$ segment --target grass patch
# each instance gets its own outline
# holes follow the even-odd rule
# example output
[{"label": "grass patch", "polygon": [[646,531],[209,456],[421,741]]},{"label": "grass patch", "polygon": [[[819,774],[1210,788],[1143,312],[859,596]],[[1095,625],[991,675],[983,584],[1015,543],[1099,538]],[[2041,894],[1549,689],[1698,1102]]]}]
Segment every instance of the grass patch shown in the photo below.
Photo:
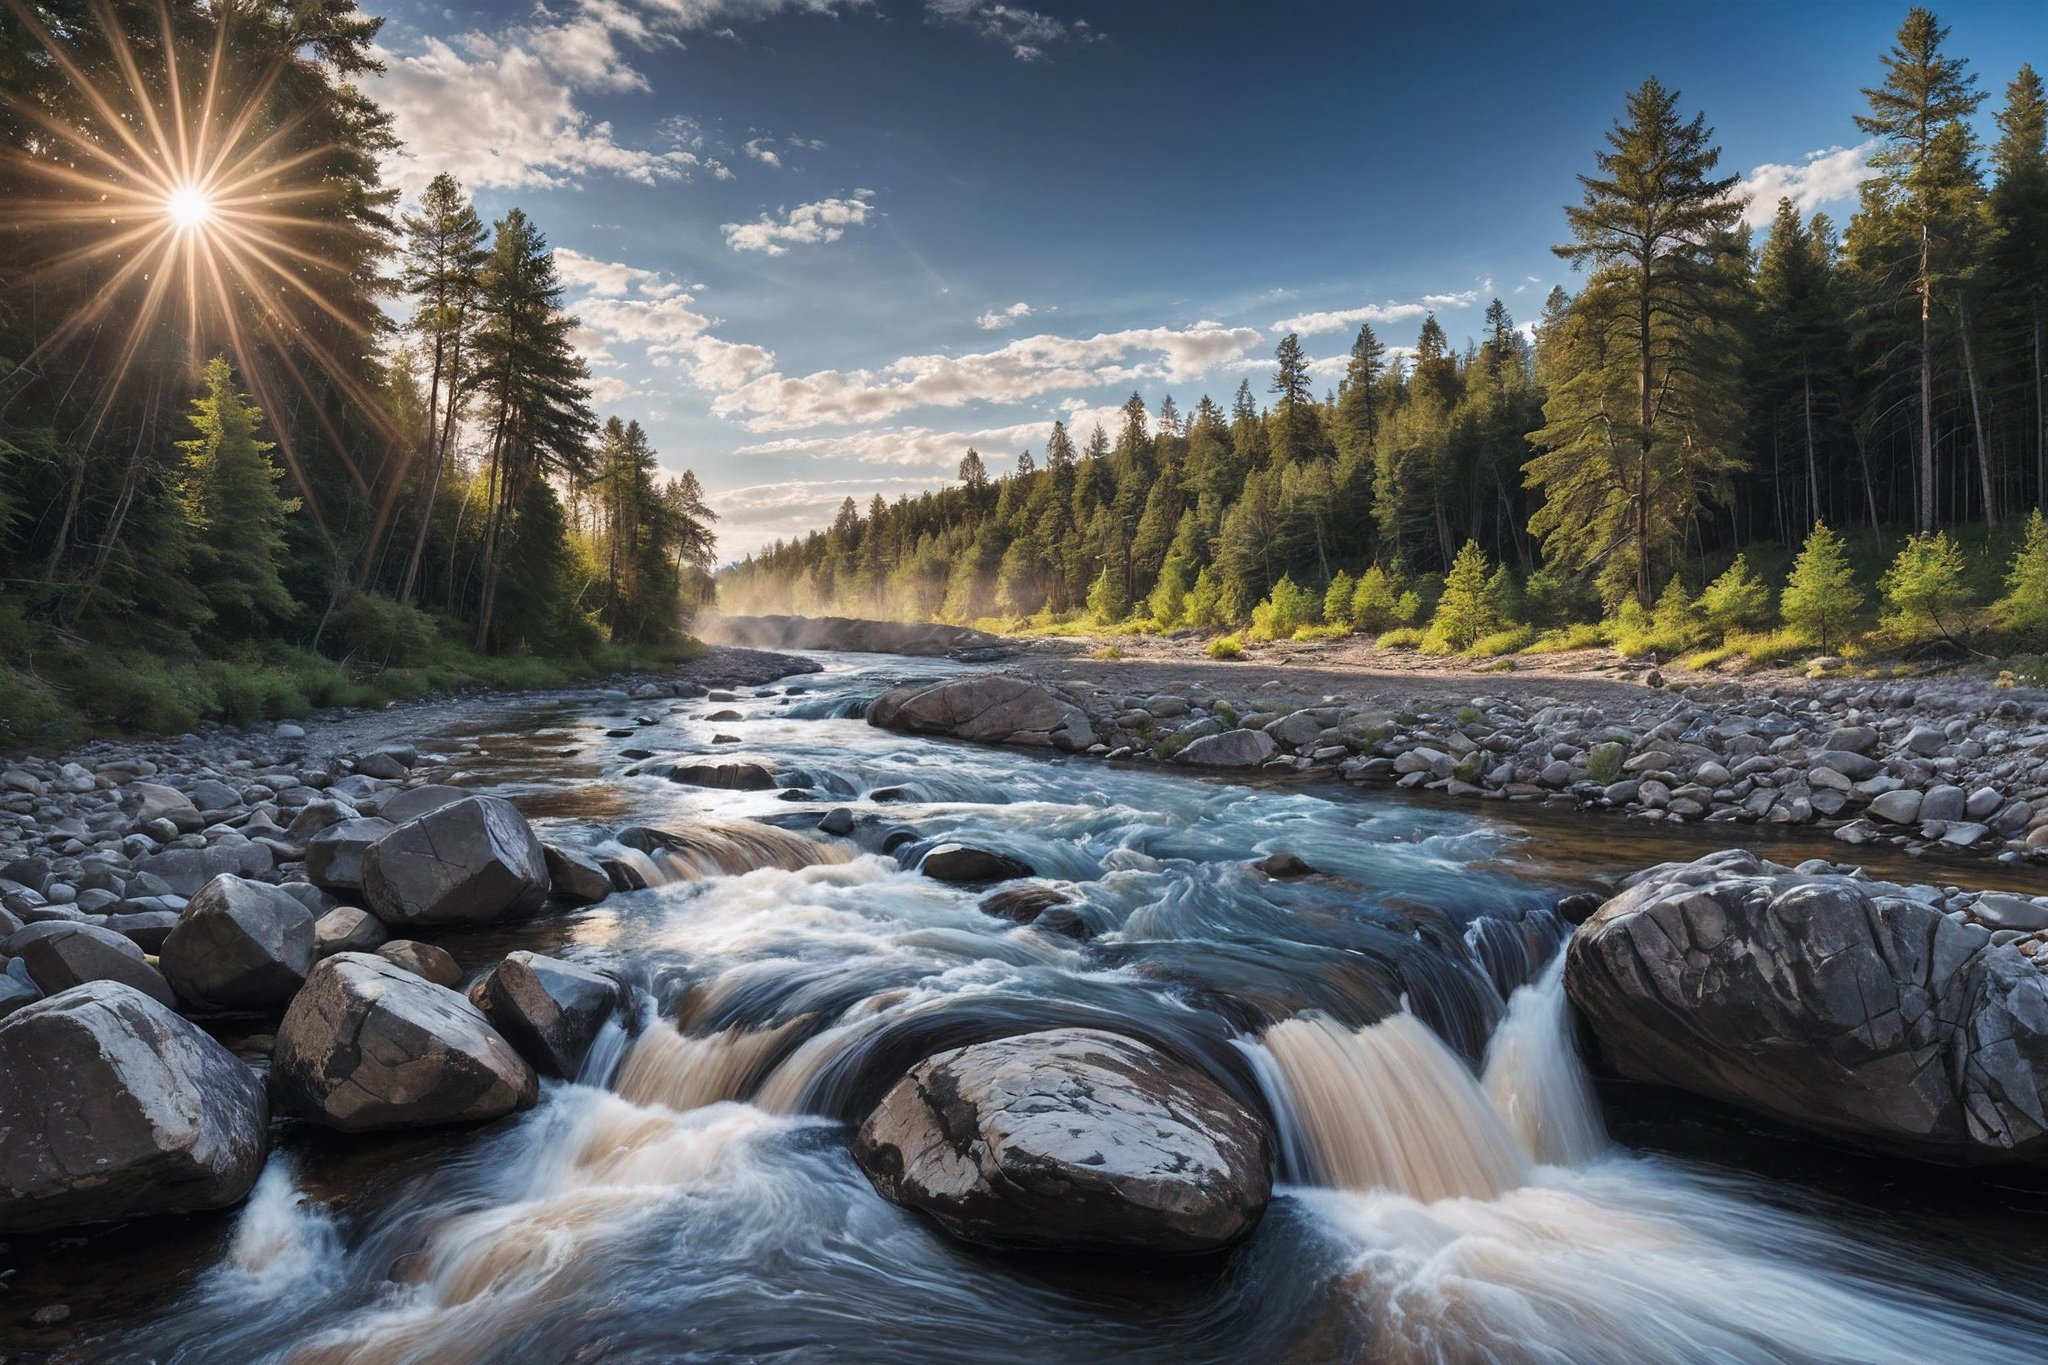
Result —
[{"label": "grass patch", "polygon": [[1502,656],[1518,653],[1532,645],[1537,640],[1537,630],[1532,626],[1522,625],[1508,628],[1482,637],[1475,642],[1468,653],[1475,656],[1485,657]]},{"label": "grass patch", "polygon": [[1578,623],[1541,632],[1522,652],[1530,654],[1558,653],[1605,647],[1608,641],[1605,631],[1596,623]]},{"label": "grass patch", "polygon": [[1243,638],[1237,634],[1227,634],[1211,640],[1205,648],[1209,658],[1220,660],[1238,660],[1244,656],[1245,648]]},{"label": "grass patch", "polygon": [[1417,649],[1423,644],[1428,634],[1424,627],[1410,626],[1387,631],[1376,638],[1375,644],[1378,649]]},{"label": "grass patch", "polygon": [[1340,623],[1319,625],[1307,625],[1297,628],[1291,637],[1294,641],[1303,642],[1324,641],[1344,638],[1351,634],[1350,626]]}]

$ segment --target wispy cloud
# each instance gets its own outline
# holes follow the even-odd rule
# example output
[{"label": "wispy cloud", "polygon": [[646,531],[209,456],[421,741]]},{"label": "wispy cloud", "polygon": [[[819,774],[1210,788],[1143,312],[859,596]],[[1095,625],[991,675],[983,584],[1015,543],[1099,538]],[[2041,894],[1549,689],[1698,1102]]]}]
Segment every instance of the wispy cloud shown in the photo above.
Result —
[{"label": "wispy cloud", "polygon": [[976,324],[980,329],[992,331],[1007,328],[1032,315],[1034,311],[1028,303],[1020,301],[1003,308],[983,313],[976,318]]},{"label": "wispy cloud", "polygon": [[966,27],[1004,46],[1018,61],[1048,61],[1047,49],[1064,45],[1083,45],[1103,40],[1103,34],[1083,19],[1066,20],[1040,12],[990,0],[926,0],[927,21]]},{"label": "wispy cloud", "polygon": [[1433,311],[1471,306],[1479,300],[1481,290],[1471,289],[1462,291],[1427,294],[1416,302],[1392,302],[1349,309],[1306,313],[1274,322],[1274,329],[1280,333],[1292,332],[1305,336],[1353,328],[1362,323],[1389,323],[1420,318]]},{"label": "wispy cloud", "polygon": [[1797,164],[1766,163],[1753,169],[1735,188],[1735,196],[1748,198],[1743,220],[1755,228],[1770,224],[1780,199],[1789,197],[1800,212],[1809,214],[1823,205],[1853,199],[1864,180],[1875,174],[1869,160],[1878,147],[1874,140],[1854,147],[1833,147],[1809,153]]},{"label": "wispy cloud", "polygon": [[856,189],[851,196],[826,199],[782,211],[781,215],[765,214],[752,223],[727,223],[720,226],[728,246],[735,251],[783,255],[793,245],[828,243],[840,239],[848,227],[864,225],[877,215],[872,190]]}]

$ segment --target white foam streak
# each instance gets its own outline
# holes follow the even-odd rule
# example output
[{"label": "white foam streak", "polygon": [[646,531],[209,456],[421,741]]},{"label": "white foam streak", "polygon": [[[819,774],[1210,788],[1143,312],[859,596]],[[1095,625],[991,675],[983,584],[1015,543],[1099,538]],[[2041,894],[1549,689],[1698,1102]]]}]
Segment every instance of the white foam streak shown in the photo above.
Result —
[{"label": "white foam streak", "polygon": [[1514,991],[1507,1013],[1489,1043],[1482,1083],[1489,1101],[1532,1160],[1575,1167],[1595,1159],[1609,1147],[1596,1096],[1573,1041],[1571,1008],[1563,987],[1564,954],[1561,950],[1539,979]]}]

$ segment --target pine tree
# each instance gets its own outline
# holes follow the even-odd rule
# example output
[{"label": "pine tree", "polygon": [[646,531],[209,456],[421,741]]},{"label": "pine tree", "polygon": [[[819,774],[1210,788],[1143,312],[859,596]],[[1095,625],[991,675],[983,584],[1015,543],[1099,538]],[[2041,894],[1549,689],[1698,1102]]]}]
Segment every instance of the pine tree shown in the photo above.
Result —
[{"label": "pine tree", "polygon": [[2019,342],[2010,351],[2024,360],[2014,365],[2016,408],[2031,414],[2031,421],[2019,429],[2019,450],[2033,449],[2036,505],[2048,509],[2048,393],[2044,393],[2044,377],[2048,377],[2048,103],[2041,79],[2031,65],[2023,65],[2008,87],[2006,102],[1996,118],[2002,134],[1991,150],[1995,179],[1989,202],[1991,238],[1986,251],[1985,287]]},{"label": "pine tree", "polygon": [[1826,524],[1817,522],[1795,561],[1780,600],[1780,614],[1788,627],[1801,639],[1825,650],[1844,639],[1864,599],[1840,539]]},{"label": "pine tree", "polygon": [[1454,559],[1423,646],[1427,651],[1444,653],[1468,651],[1480,639],[1499,628],[1500,623],[1488,592],[1489,571],[1485,553],[1475,541],[1467,540]]},{"label": "pine tree", "polygon": [[1770,611],[1769,587],[1751,569],[1745,556],[1738,553],[1728,569],[1702,592],[1699,606],[1709,626],[1724,638],[1734,634],[1762,630],[1767,623]]},{"label": "pine tree", "polygon": [[409,328],[426,346],[429,377],[424,438],[425,486],[417,512],[417,526],[398,593],[400,602],[412,602],[444,470],[470,386],[471,357],[464,353],[474,334],[487,235],[481,220],[454,177],[444,172],[436,175],[423,192],[418,212],[402,219],[406,236],[400,274],[400,285],[417,300]]},{"label": "pine tree", "polygon": [[1929,631],[1951,641],[1970,596],[1964,582],[1966,565],[1959,547],[1942,531],[1927,535],[1914,535],[1907,540],[1878,584],[1884,608],[1879,623],[1903,641],[1922,639]]},{"label": "pine tree", "polygon": [[2048,518],[2037,508],[2029,516],[2021,546],[2016,552],[2004,581],[2005,593],[1994,606],[1994,618],[2000,626],[2038,646],[2048,645]]},{"label": "pine tree", "polygon": [[1918,307],[1919,454],[1918,525],[1923,532],[1933,529],[1937,515],[1934,427],[1934,358],[1933,319],[1936,294],[1950,265],[1947,248],[1959,227],[1956,180],[1967,160],[1967,120],[1981,100],[1964,60],[1945,56],[1940,49],[1948,31],[1929,10],[1917,6],[1908,11],[1891,51],[1882,58],[1886,78],[1880,86],[1863,90],[1871,113],[1856,116],[1857,127],[1883,143],[1873,162],[1880,174],[1866,186],[1866,203],[1901,214],[1912,236],[1911,288]]},{"label": "pine tree", "polygon": [[1272,450],[1275,461],[1282,464],[1296,463],[1315,457],[1317,444],[1315,401],[1305,353],[1296,334],[1290,333],[1281,339],[1276,349],[1276,369],[1270,387],[1276,398],[1272,419]]},{"label": "pine tree", "polygon": [[1729,198],[1737,177],[1715,177],[1720,155],[1702,116],[1680,120],[1676,96],[1652,78],[1628,96],[1626,115],[1610,133],[1595,176],[1581,176],[1584,201],[1565,210],[1574,241],[1553,248],[1559,256],[1594,272],[1573,313],[1575,374],[1545,405],[1545,427],[1532,438],[1547,452],[1531,463],[1527,481],[1547,498],[1530,525],[1553,559],[1588,566],[1618,554],[1632,561],[1633,593],[1646,608],[1651,600],[1654,562],[1703,502],[1720,495],[1727,471],[1739,463],[1729,432],[1718,427],[1735,402],[1725,319],[1731,308],[1728,271],[1741,206]]},{"label": "pine tree", "polygon": [[1357,589],[1357,581],[1349,572],[1340,570],[1331,580],[1326,590],[1322,612],[1323,620],[1329,624],[1350,626],[1353,619],[1353,603]]},{"label": "pine tree", "polygon": [[236,388],[234,374],[225,356],[210,360],[203,374],[204,391],[193,400],[188,418],[195,436],[177,443],[186,464],[180,487],[189,520],[198,533],[190,549],[192,579],[220,624],[236,634],[252,634],[268,623],[292,616],[296,607],[279,574],[286,552],[285,522],[300,503],[279,497],[276,485],[284,473],[267,458],[275,443],[255,439],[263,414]]},{"label": "pine tree", "polygon": [[1789,526],[1825,517],[1831,484],[1825,450],[1839,413],[1845,378],[1839,370],[1848,345],[1833,280],[1832,243],[1828,240],[1826,219],[1818,214],[1808,224],[1789,198],[1781,199],[1760,257],[1755,282],[1758,306],[1750,364],[1761,425],[1771,428],[1774,443],[1779,423],[1789,419],[1804,468],[1805,519],[1781,518]]}]

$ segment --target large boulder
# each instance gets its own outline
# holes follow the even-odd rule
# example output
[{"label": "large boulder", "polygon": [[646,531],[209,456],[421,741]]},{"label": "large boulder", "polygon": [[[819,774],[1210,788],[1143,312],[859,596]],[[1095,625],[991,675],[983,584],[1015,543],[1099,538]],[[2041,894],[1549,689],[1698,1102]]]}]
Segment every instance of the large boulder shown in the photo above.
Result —
[{"label": "large boulder", "polygon": [[1175,757],[1177,762],[1197,766],[1222,767],[1257,767],[1279,754],[1279,744],[1265,730],[1235,729],[1198,738],[1184,747]]},{"label": "large boulder", "polygon": [[138,945],[124,935],[97,924],[60,920],[29,924],[0,943],[0,954],[21,959],[31,980],[44,994],[53,995],[95,980],[123,983],[166,1006],[176,1003],[172,990]]},{"label": "large boulder", "polygon": [[370,908],[388,925],[478,923],[527,914],[539,909],[548,894],[549,880],[543,850],[526,821],[508,801],[489,796],[468,798],[438,808],[399,826],[373,844],[363,859],[363,891]]},{"label": "large boulder", "polygon": [[468,996],[491,1023],[541,1074],[567,1079],[575,1077],[604,1024],[619,1010],[623,995],[615,979],[577,964],[521,950],[512,953],[472,986]]},{"label": "large boulder", "polygon": [[920,1063],[887,1094],[856,1135],[853,1153],[879,1194],[921,1212],[960,1239],[989,1246],[1088,1252],[1200,1253],[1226,1246],[1254,1226],[1270,1198],[1270,1142],[1260,1121],[1207,1077],[1142,1044],[1105,1031],[1070,1027],[945,1051]]},{"label": "large boulder", "polygon": [[1672,1086],[1854,1143],[1953,1164],[2048,1157],[2048,977],[2012,943],[1993,943],[1987,929],[1956,920],[1899,887],[1846,876],[1794,872],[1738,850],[1643,872],[1581,925],[1567,951],[1566,986],[1611,1065],[1626,1077]]},{"label": "large boulder", "polygon": [[340,820],[325,826],[306,843],[305,869],[308,880],[319,888],[338,894],[353,896],[361,893],[364,864],[369,848],[397,827],[381,817],[357,817]]},{"label": "large boulder", "polygon": [[1049,747],[1071,752],[1087,750],[1097,739],[1083,710],[1037,685],[1022,680],[997,675],[975,674],[928,685],[909,685],[885,693],[871,704],[866,717],[871,725],[900,732],[940,735],[978,742]]},{"label": "large boulder", "polygon": [[193,898],[159,950],[159,968],[180,998],[197,1008],[215,1010],[253,1010],[285,1005],[302,984],[315,956],[314,916],[301,902],[276,887],[225,874],[209,883]]},{"label": "large boulder", "polygon": [[150,997],[118,982],[100,980],[27,1005],[0,1022],[0,1231],[39,1230],[148,1214],[179,1213],[223,1207],[240,1201],[258,1179],[268,1149],[268,1108],[263,1088],[250,1069],[202,1031]]},{"label": "large boulder", "polygon": [[465,998],[378,957],[346,951],[319,962],[293,1002],[277,1032],[270,1075],[271,1090],[280,1110],[349,1132],[488,1120],[532,1105],[537,1097],[537,1074]]}]

